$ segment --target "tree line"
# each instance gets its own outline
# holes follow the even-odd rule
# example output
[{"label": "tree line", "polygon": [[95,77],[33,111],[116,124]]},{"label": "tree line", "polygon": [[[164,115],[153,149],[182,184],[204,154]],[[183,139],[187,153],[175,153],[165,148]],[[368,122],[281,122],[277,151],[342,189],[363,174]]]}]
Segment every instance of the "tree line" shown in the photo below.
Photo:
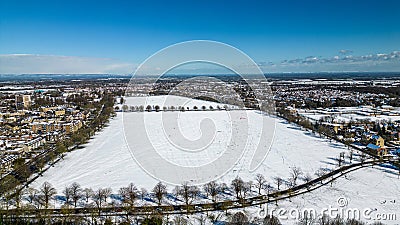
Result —
[{"label": "tree line", "polygon": [[[321,168],[314,172],[317,178],[313,179],[308,173],[304,173],[299,167],[294,166],[290,168],[290,176],[286,179],[279,177],[274,177],[271,181],[275,186],[268,182],[262,174],[256,174],[254,181],[245,181],[239,177],[232,180],[229,185],[225,183],[219,183],[212,181],[202,186],[193,186],[186,182],[175,187],[172,192],[168,193],[166,185],[160,182],[155,185],[150,192],[143,188],[139,190],[133,183],[119,189],[117,193],[113,194],[111,188],[101,188],[94,190],[90,188],[82,188],[79,184],[75,182],[61,190],[62,195],[57,195],[57,191],[49,182],[45,182],[37,189],[31,187],[2,199],[1,205],[8,211],[0,211],[0,221],[4,218],[5,221],[18,221],[18,215],[23,215],[25,210],[30,210],[29,217],[21,217],[27,221],[37,221],[38,218],[43,219],[43,214],[50,213],[47,219],[58,220],[52,216],[52,211],[46,210],[57,207],[62,215],[70,215],[69,220],[82,219],[89,215],[79,216],[79,213],[86,212],[90,212],[91,221],[97,221],[108,217],[104,210],[117,213],[118,209],[123,209],[125,213],[121,215],[126,215],[122,221],[130,224],[134,218],[130,217],[130,210],[142,210],[141,204],[138,205],[138,201],[145,202],[152,202],[160,207],[149,208],[144,210],[154,210],[144,218],[151,222],[142,224],[153,224],[154,220],[161,221],[163,215],[168,219],[168,215],[163,213],[168,205],[168,211],[177,210],[188,215],[196,210],[197,200],[207,200],[212,202],[214,209],[224,210],[228,216],[228,205],[224,206],[224,203],[232,203],[236,202],[244,206],[248,200],[252,199],[251,194],[257,197],[264,196],[269,202],[269,197],[278,197],[282,194],[287,193],[290,200],[293,192],[302,186],[309,188],[309,182],[320,182],[320,178],[328,175],[329,169]],[[238,201],[226,202],[227,195],[230,198],[236,198]],[[46,211],[31,211],[32,209],[45,209]],[[284,184],[287,189],[279,191]],[[299,184],[299,180],[303,180],[304,184]],[[71,209],[77,209],[80,211],[71,211]],[[208,203],[201,206],[207,207]],[[173,201],[172,205],[168,200]],[[32,217],[32,212],[36,215]],[[52,206],[53,199],[55,202]],[[278,204],[277,200],[273,200]],[[108,214],[111,216],[115,214]]]},{"label": "tree line", "polygon": [[[154,112],[166,111],[182,111],[180,112],[189,111],[204,111],[208,110],[210,111],[219,110],[217,111],[224,110],[230,110],[233,108],[226,105],[222,105],[224,106],[217,105],[215,108],[211,105],[207,107],[207,106],[203,105],[199,107],[195,105],[191,107],[179,106],[165,106],[161,107],[158,105],[147,105],[145,108],[143,105],[135,106],[130,106],[123,104],[121,110],[124,112],[149,112],[156,111]],[[116,110],[120,110],[117,105]]]}]

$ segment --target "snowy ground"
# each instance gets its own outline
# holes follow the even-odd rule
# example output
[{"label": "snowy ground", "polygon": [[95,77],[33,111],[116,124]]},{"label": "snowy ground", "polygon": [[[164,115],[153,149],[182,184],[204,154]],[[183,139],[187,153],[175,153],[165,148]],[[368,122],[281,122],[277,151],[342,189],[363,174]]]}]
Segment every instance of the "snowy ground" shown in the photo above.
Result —
[{"label": "snowy ground", "polygon": [[[61,161],[44,173],[42,177],[33,182],[32,186],[38,188],[43,182],[47,181],[54,185],[60,194],[64,187],[77,181],[83,187],[100,188],[111,187],[116,194],[118,189],[132,182],[139,188],[144,188],[151,190],[158,181],[143,171],[134,159],[125,142],[122,113],[118,113],[108,126],[81,149],[76,150],[70,153]],[[250,173],[248,169],[253,153],[251,142],[247,151],[229,172],[216,181],[228,183],[238,175],[246,181],[253,180],[257,173],[262,173],[274,187],[272,178],[278,176],[287,179],[290,173],[290,167],[296,166],[301,168],[305,174],[315,177],[314,172],[321,167],[331,169],[336,167],[335,159],[342,152],[347,152],[347,148],[342,145],[322,138],[280,119],[276,119],[276,124],[274,140],[270,151],[266,159],[256,171]],[[400,181],[394,171],[373,168],[360,170],[336,181],[332,187],[324,187],[308,194],[293,198],[292,202],[286,201],[279,203],[278,207],[292,208],[309,207],[321,209],[330,205],[334,207],[338,205],[336,201],[339,197],[347,197],[350,207],[366,208],[370,207],[376,209],[380,212],[396,212],[400,207]],[[232,118],[224,111],[192,111],[190,112],[166,112],[171,115],[179,114],[178,119],[183,134],[189,139],[195,139],[201,135],[199,123],[205,117],[210,118],[214,121],[216,133],[213,137],[212,142],[207,148],[197,152],[180,151],[169,144],[168,139],[163,132],[158,130],[157,119],[162,113],[150,112],[141,112],[146,114],[146,122],[151,123],[150,129],[155,145],[159,146],[159,153],[170,161],[179,165],[201,165],[211,161],[222,154],[221,149],[225,149],[229,144],[227,139],[235,130],[231,128],[232,120],[247,117],[249,121],[249,131],[256,135],[260,119],[263,115],[255,111],[236,111]],[[124,116],[133,117],[139,116],[140,112],[124,113]],[[153,104],[158,104],[161,98],[155,97],[151,100]],[[254,215],[257,208],[251,208],[246,210]],[[202,103],[207,104],[207,102],[196,102],[200,108]],[[172,191],[174,186],[170,186],[168,191]],[[247,132],[243,137],[247,141]],[[396,216],[400,221],[400,213]],[[186,101],[184,98],[176,101]],[[238,142],[242,141],[239,137]]]}]

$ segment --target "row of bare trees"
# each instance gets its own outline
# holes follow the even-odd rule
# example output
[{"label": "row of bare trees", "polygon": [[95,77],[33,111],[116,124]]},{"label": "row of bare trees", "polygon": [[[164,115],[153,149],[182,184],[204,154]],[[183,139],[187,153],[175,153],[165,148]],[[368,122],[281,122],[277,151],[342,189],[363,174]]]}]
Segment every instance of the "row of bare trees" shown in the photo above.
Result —
[{"label": "row of bare trees", "polygon": [[5,202],[5,204],[7,210],[10,205],[15,205],[16,208],[19,208],[21,205],[21,203],[24,198],[29,202],[31,206],[35,206],[37,208],[49,208],[50,202],[56,194],[57,193],[55,188],[49,183],[48,182],[44,182],[40,188],[38,190],[33,188],[28,188],[22,191],[18,190],[12,194],[6,195],[1,199]]},{"label": "row of bare trees", "polygon": [[143,105],[137,106],[133,106],[123,105],[122,107],[122,111],[127,112],[141,112],[148,111],[146,112],[157,111],[155,112],[164,111],[181,111],[200,110],[204,111],[208,110],[212,111],[217,110],[228,110],[231,108],[227,105],[222,106],[218,105],[217,105],[215,109],[212,105],[208,106],[204,106],[204,105],[200,107],[196,106],[197,105],[191,107],[179,106],[172,106],[166,107],[168,106],[163,106],[162,108],[158,105],[147,105],[145,108]]},{"label": "row of bare trees", "polygon": [[[200,197],[202,193],[213,202],[217,202],[220,196],[227,194],[235,196],[238,199],[244,199],[252,195],[270,194],[274,190],[280,191],[283,185],[290,189],[296,186],[301,178],[304,182],[308,182],[312,180],[312,176],[308,173],[304,174],[301,168],[294,166],[290,168],[290,175],[287,179],[277,176],[272,178],[270,183],[262,174],[256,174],[254,181],[245,181],[241,178],[237,177],[231,181],[230,185],[213,181],[206,183],[202,187],[191,185],[187,182],[175,187],[172,193],[176,200],[183,202],[186,206],[190,206],[196,199]],[[63,207],[77,207],[82,206],[86,207],[91,206],[99,209],[108,205],[107,200],[113,192],[110,188],[100,188],[96,190],[89,188],[83,188],[76,181],[62,190],[63,196],[57,196],[57,198],[64,202]],[[27,188],[20,192],[14,193],[13,198],[8,198],[7,201],[20,208],[20,202],[24,199],[32,206],[36,208],[49,208],[51,200],[55,198],[57,193],[56,189],[49,182],[44,182],[39,189]],[[118,197],[122,206],[133,207],[138,199],[142,200],[146,197],[153,198],[158,205],[162,205],[167,193],[167,186],[160,182],[155,185],[149,194],[145,188],[139,189],[132,183],[118,190]],[[328,172],[328,169],[321,168],[314,173],[318,177],[322,176]]]}]

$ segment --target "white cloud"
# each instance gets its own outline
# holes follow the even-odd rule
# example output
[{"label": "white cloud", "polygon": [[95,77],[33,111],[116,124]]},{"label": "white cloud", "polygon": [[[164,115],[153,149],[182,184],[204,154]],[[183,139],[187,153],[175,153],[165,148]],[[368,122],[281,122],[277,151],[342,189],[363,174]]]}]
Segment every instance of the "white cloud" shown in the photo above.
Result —
[{"label": "white cloud", "polygon": [[344,50],[340,50],[339,53],[344,55],[354,53],[352,52],[354,51],[350,50],[342,49]]},{"label": "white cloud", "polygon": [[[0,55],[0,74],[83,74],[131,74],[137,68],[138,64],[123,62],[117,60],[106,58],[98,58],[67,56],[41,55],[24,54],[10,54],[6,55]],[[383,53],[360,56],[346,55],[336,56],[329,58],[311,56],[304,58],[286,60],[277,63],[269,62],[259,62],[258,65],[264,72],[311,72],[330,71],[334,72],[345,71],[378,71],[383,72],[396,71],[400,71],[400,51],[394,51],[390,53]],[[170,73],[185,74],[199,74],[230,73],[225,69],[216,67],[215,65],[201,66],[197,64],[194,66],[185,66],[175,69]],[[145,71],[151,73],[158,70],[156,68],[141,68]],[[351,52],[347,50],[346,53]]]},{"label": "white cloud", "polygon": [[105,58],[94,58],[86,57],[66,56],[44,55],[22,54],[6,54],[4,55],[0,55],[0,73],[5,74],[30,74],[41,73],[46,74],[50,73],[69,74],[79,73],[98,74],[106,73],[115,74],[128,74],[133,72],[137,65],[130,63],[121,62],[113,59]]},{"label": "white cloud", "polygon": [[[348,55],[336,56],[329,58],[320,58],[312,56],[303,58],[288,60],[283,60],[282,62],[271,65],[267,65],[266,63],[258,63],[264,72],[312,72],[329,71],[333,72],[348,71],[356,71],[379,72],[396,72],[400,71],[400,51],[394,51],[390,53],[382,53],[359,56]],[[349,49],[345,51],[349,54]]]}]

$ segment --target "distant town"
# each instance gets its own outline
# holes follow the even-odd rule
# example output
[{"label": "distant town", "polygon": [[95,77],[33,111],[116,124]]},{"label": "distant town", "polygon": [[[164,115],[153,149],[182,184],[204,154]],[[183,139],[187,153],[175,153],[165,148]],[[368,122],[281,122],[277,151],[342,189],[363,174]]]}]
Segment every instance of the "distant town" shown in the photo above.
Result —
[{"label": "distant town", "polygon": [[[129,87],[129,79],[119,77],[114,79],[62,80],[9,81],[0,83],[0,194],[5,196],[9,193],[13,193],[26,187],[68,154],[90,141],[91,137],[105,128],[116,114],[122,112],[140,112],[144,113],[169,111],[192,112],[242,110],[256,110],[265,111],[259,104],[259,100],[256,93],[266,87],[265,83],[249,79],[254,84],[260,84],[256,88],[250,87],[246,81],[236,76],[213,76],[218,81],[198,80],[186,84],[184,89],[178,86],[187,77],[173,76],[158,80],[156,84],[150,83],[144,78]],[[267,77],[270,96],[273,101],[266,112],[294,124],[315,135],[346,145],[350,153],[345,155],[351,162],[356,155],[362,164],[368,160],[381,160],[397,169],[400,164],[400,77],[391,77],[387,79],[363,79],[291,78],[272,79]],[[125,100],[128,89],[134,89],[136,96],[155,96],[169,94],[222,104],[215,107],[208,105],[197,105],[186,107],[179,105],[130,105]],[[342,171],[345,159],[344,151],[334,159]],[[302,173],[292,168],[295,178],[290,185],[289,198],[292,190],[296,185],[297,176]],[[220,83],[228,86],[236,92],[236,97],[222,88],[214,88]],[[232,203],[232,207],[245,206],[243,198],[236,192],[239,203]],[[41,200],[42,208],[47,209],[49,201]],[[304,179],[306,183],[313,182],[308,174]],[[277,190],[284,179],[278,178]],[[157,208],[168,212],[177,209]],[[268,199],[272,186],[267,186]],[[321,173],[317,178],[323,177],[326,173]],[[204,210],[198,206],[195,210]],[[249,182],[250,188],[255,185]],[[231,185],[235,189],[234,180]],[[103,206],[100,201],[99,210]]]},{"label": "distant town", "polygon": [[[2,84],[0,96],[1,100],[0,111],[0,138],[1,174],[2,178],[13,172],[15,168],[22,165],[52,149],[56,149],[58,143],[63,143],[62,151],[73,147],[77,143],[83,143],[81,134],[76,135],[79,130],[94,126],[94,132],[100,129],[97,121],[107,96],[114,97],[113,103],[124,106],[114,106],[114,111],[157,110],[147,106],[136,108],[129,107],[121,102],[117,102],[124,93],[127,79],[117,79],[84,81],[80,80],[64,81],[51,81],[51,86],[45,81],[26,82],[28,84],[14,85],[10,86],[7,82]],[[270,85],[273,89],[278,115],[297,122],[308,128],[325,132],[325,134],[361,148],[367,148],[381,154],[390,154],[395,155],[400,153],[400,79],[391,78],[386,80],[351,80],[305,79],[277,80],[271,81]],[[176,93],[181,96],[194,97],[201,95],[209,96],[205,99],[222,99],[224,104],[235,104],[234,100],[230,100],[232,96],[221,96],[224,92],[219,93],[210,89],[216,84],[207,82],[199,83],[198,81],[191,84],[190,88]],[[171,80],[167,79],[161,80],[156,87],[152,84],[147,84],[145,78],[141,84],[135,84],[136,93],[151,94],[165,94],[182,80],[178,76]],[[251,92],[242,81],[236,77],[224,76],[221,80],[228,80],[241,96],[247,107],[256,108],[253,101]],[[178,107],[172,106],[172,110],[183,110]],[[198,110],[211,110],[198,106]],[[200,95],[198,90],[209,90],[209,93],[202,91]],[[51,154],[50,157],[53,161],[55,156]],[[157,111],[168,110],[158,108]]]},{"label": "distant town", "polygon": [[87,139],[102,127],[113,113],[114,95],[114,87],[99,88],[95,85],[61,86],[43,89],[44,85],[40,85],[37,89],[33,86],[14,86],[15,90],[3,90],[8,86],[3,86],[0,95],[1,100],[0,113],[0,157],[0,176],[2,180],[0,189],[2,193],[7,190],[21,183],[27,182],[32,174],[43,170],[46,164],[53,163],[67,152],[86,142]]}]

